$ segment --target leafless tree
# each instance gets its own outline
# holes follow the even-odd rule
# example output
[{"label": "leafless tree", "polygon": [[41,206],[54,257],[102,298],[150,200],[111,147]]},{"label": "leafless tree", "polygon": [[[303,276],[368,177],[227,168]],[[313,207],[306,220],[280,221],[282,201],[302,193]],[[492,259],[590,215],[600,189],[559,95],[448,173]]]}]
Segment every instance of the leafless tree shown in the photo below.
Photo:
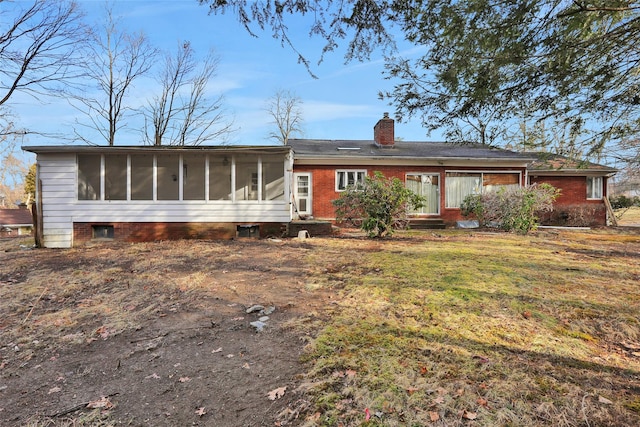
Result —
[{"label": "leafless tree", "polygon": [[[59,0],[37,0],[30,2],[11,2],[0,0],[0,107],[6,108],[0,114],[2,119],[8,112],[7,108],[13,96],[18,92],[27,93],[36,99],[60,90],[62,86],[71,82],[81,75],[83,71],[78,65],[81,61],[83,42],[86,38],[86,31],[82,20],[83,16],[77,3]],[[0,125],[0,136],[12,132],[26,133],[24,129],[9,129],[10,120],[4,120]]]},{"label": "leafless tree", "polygon": [[303,118],[301,106],[303,102],[299,97],[289,90],[280,89],[268,100],[266,110],[273,119],[273,123],[278,129],[269,133],[269,138],[277,141],[286,146],[289,139],[294,134],[302,134],[302,126]]},{"label": "leafless tree", "polygon": [[145,120],[145,143],[152,145],[199,145],[214,140],[225,142],[232,131],[232,123],[225,118],[222,95],[209,97],[208,86],[214,76],[218,66],[218,58],[211,53],[201,62],[197,61],[194,50],[189,42],[182,42],[174,55],[167,54],[164,68],[158,79],[162,93],[152,99],[144,110]]},{"label": "leafless tree", "polygon": [[12,20],[0,19],[0,105],[5,105],[16,91],[28,92],[36,97],[67,79],[77,77],[73,70],[77,71],[78,58],[75,54],[84,35],[82,23],[82,16],[76,3],[52,0],[37,0],[24,9],[24,2],[7,2],[0,0],[3,5],[0,11],[0,17],[11,14]]},{"label": "leafless tree", "polygon": [[126,126],[125,118],[136,109],[125,102],[134,81],[147,74],[153,65],[159,52],[150,43],[144,33],[128,33],[120,29],[111,6],[107,6],[105,24],[101,33],[94,33],[87,65],[90,82],[98,85],[96,95],[84,95],[88,90],[82,94],[70,93],[72,105],[88,115],[88,122],[75,121],[77,125],[74,130],[78,139],[90,144],[97,144],[90,138],[81,129],[97,132],[110,146],[115,145],[117,132]]},{"label": "leafless tree", "polygon": [[25,193],[23,184],[28,168],[25,162],[16,155],[16,147],[20,137],[20,132],[15,130],[9,122],[6,129],[3,134],[0,134],[0,207],[5,208],[16,208],[17,204],[23,201]]}]

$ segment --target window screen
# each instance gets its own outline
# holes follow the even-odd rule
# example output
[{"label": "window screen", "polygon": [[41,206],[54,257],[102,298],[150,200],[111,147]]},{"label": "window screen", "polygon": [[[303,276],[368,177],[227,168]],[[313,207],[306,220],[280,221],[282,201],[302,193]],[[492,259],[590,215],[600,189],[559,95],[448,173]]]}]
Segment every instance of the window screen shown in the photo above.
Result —
[{"label": "window screen", "polygon": [[77,194],[78,200],[101,200],[100,178],[101,162],[101,155],[78,155],[77,159],[78,167],[78,183]]}]

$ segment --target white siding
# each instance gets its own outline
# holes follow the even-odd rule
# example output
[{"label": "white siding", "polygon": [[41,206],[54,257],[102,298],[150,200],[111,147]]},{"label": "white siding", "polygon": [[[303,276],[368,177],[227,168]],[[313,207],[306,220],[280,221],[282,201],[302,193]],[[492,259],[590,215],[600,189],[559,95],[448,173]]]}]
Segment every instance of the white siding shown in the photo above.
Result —
[{"label": "white siding", "polygon": [[43,236],[42,241],[43,246],[52,248],[71,247],[73,243],[72,209],[76,201],[76,193],[75,189],[76,179],[75,154],[40,154],[37,159],[39,164],[39,179],[41,183],[41,198],[42,202],[41,211]]},{"label": "white siding", "polygon": [[[285,173],[285,200],[272,201],[188,201],[95,201],[77,200],[76,154],[61,154],[39,153],[37,159],[39,166],[39,179],[42,183],[42,208],[43,228],[42,244],[46,247],[71,247],[73,243],[73,222],[80,222],[212,222],[289,222],[291,218],[289,203],[289,176]],[[285,169],[290,171],[290,160],[286,160]]]}]

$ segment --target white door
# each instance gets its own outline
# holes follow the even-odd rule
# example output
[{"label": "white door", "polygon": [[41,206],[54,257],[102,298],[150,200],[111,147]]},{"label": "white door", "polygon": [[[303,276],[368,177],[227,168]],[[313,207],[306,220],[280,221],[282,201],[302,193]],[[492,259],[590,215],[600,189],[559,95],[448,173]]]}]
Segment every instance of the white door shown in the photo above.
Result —
[{"label": "white door", "polygon": [[311,173],[294,173],[294,190],[293,194],[294,198],[294,215],[301,216],[310,216],[312,213]]}]

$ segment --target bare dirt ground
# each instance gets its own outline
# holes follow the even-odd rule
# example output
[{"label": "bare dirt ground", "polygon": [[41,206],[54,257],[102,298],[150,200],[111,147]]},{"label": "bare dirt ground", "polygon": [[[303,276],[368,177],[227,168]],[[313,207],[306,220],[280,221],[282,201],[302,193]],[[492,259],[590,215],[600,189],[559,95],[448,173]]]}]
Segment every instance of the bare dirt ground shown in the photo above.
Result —
[{"label": "bare dirt ground", "polygon": [[[132,244],[108,242],[67,250],[21,248],[16,240],[0,241],[0,426],[98,425],[167,426],[254,426],[299,425],[309,405],[297,390],[305,371],[300,358],[314,322],[326,315],[332,296],[328,291],[315,290],[305,284],[305,256],[309,248],[304,240],[187,241]],[[260,333],[250,324],[265,315],[259,312],[246,313],[255,304],[274,308]]]}]

